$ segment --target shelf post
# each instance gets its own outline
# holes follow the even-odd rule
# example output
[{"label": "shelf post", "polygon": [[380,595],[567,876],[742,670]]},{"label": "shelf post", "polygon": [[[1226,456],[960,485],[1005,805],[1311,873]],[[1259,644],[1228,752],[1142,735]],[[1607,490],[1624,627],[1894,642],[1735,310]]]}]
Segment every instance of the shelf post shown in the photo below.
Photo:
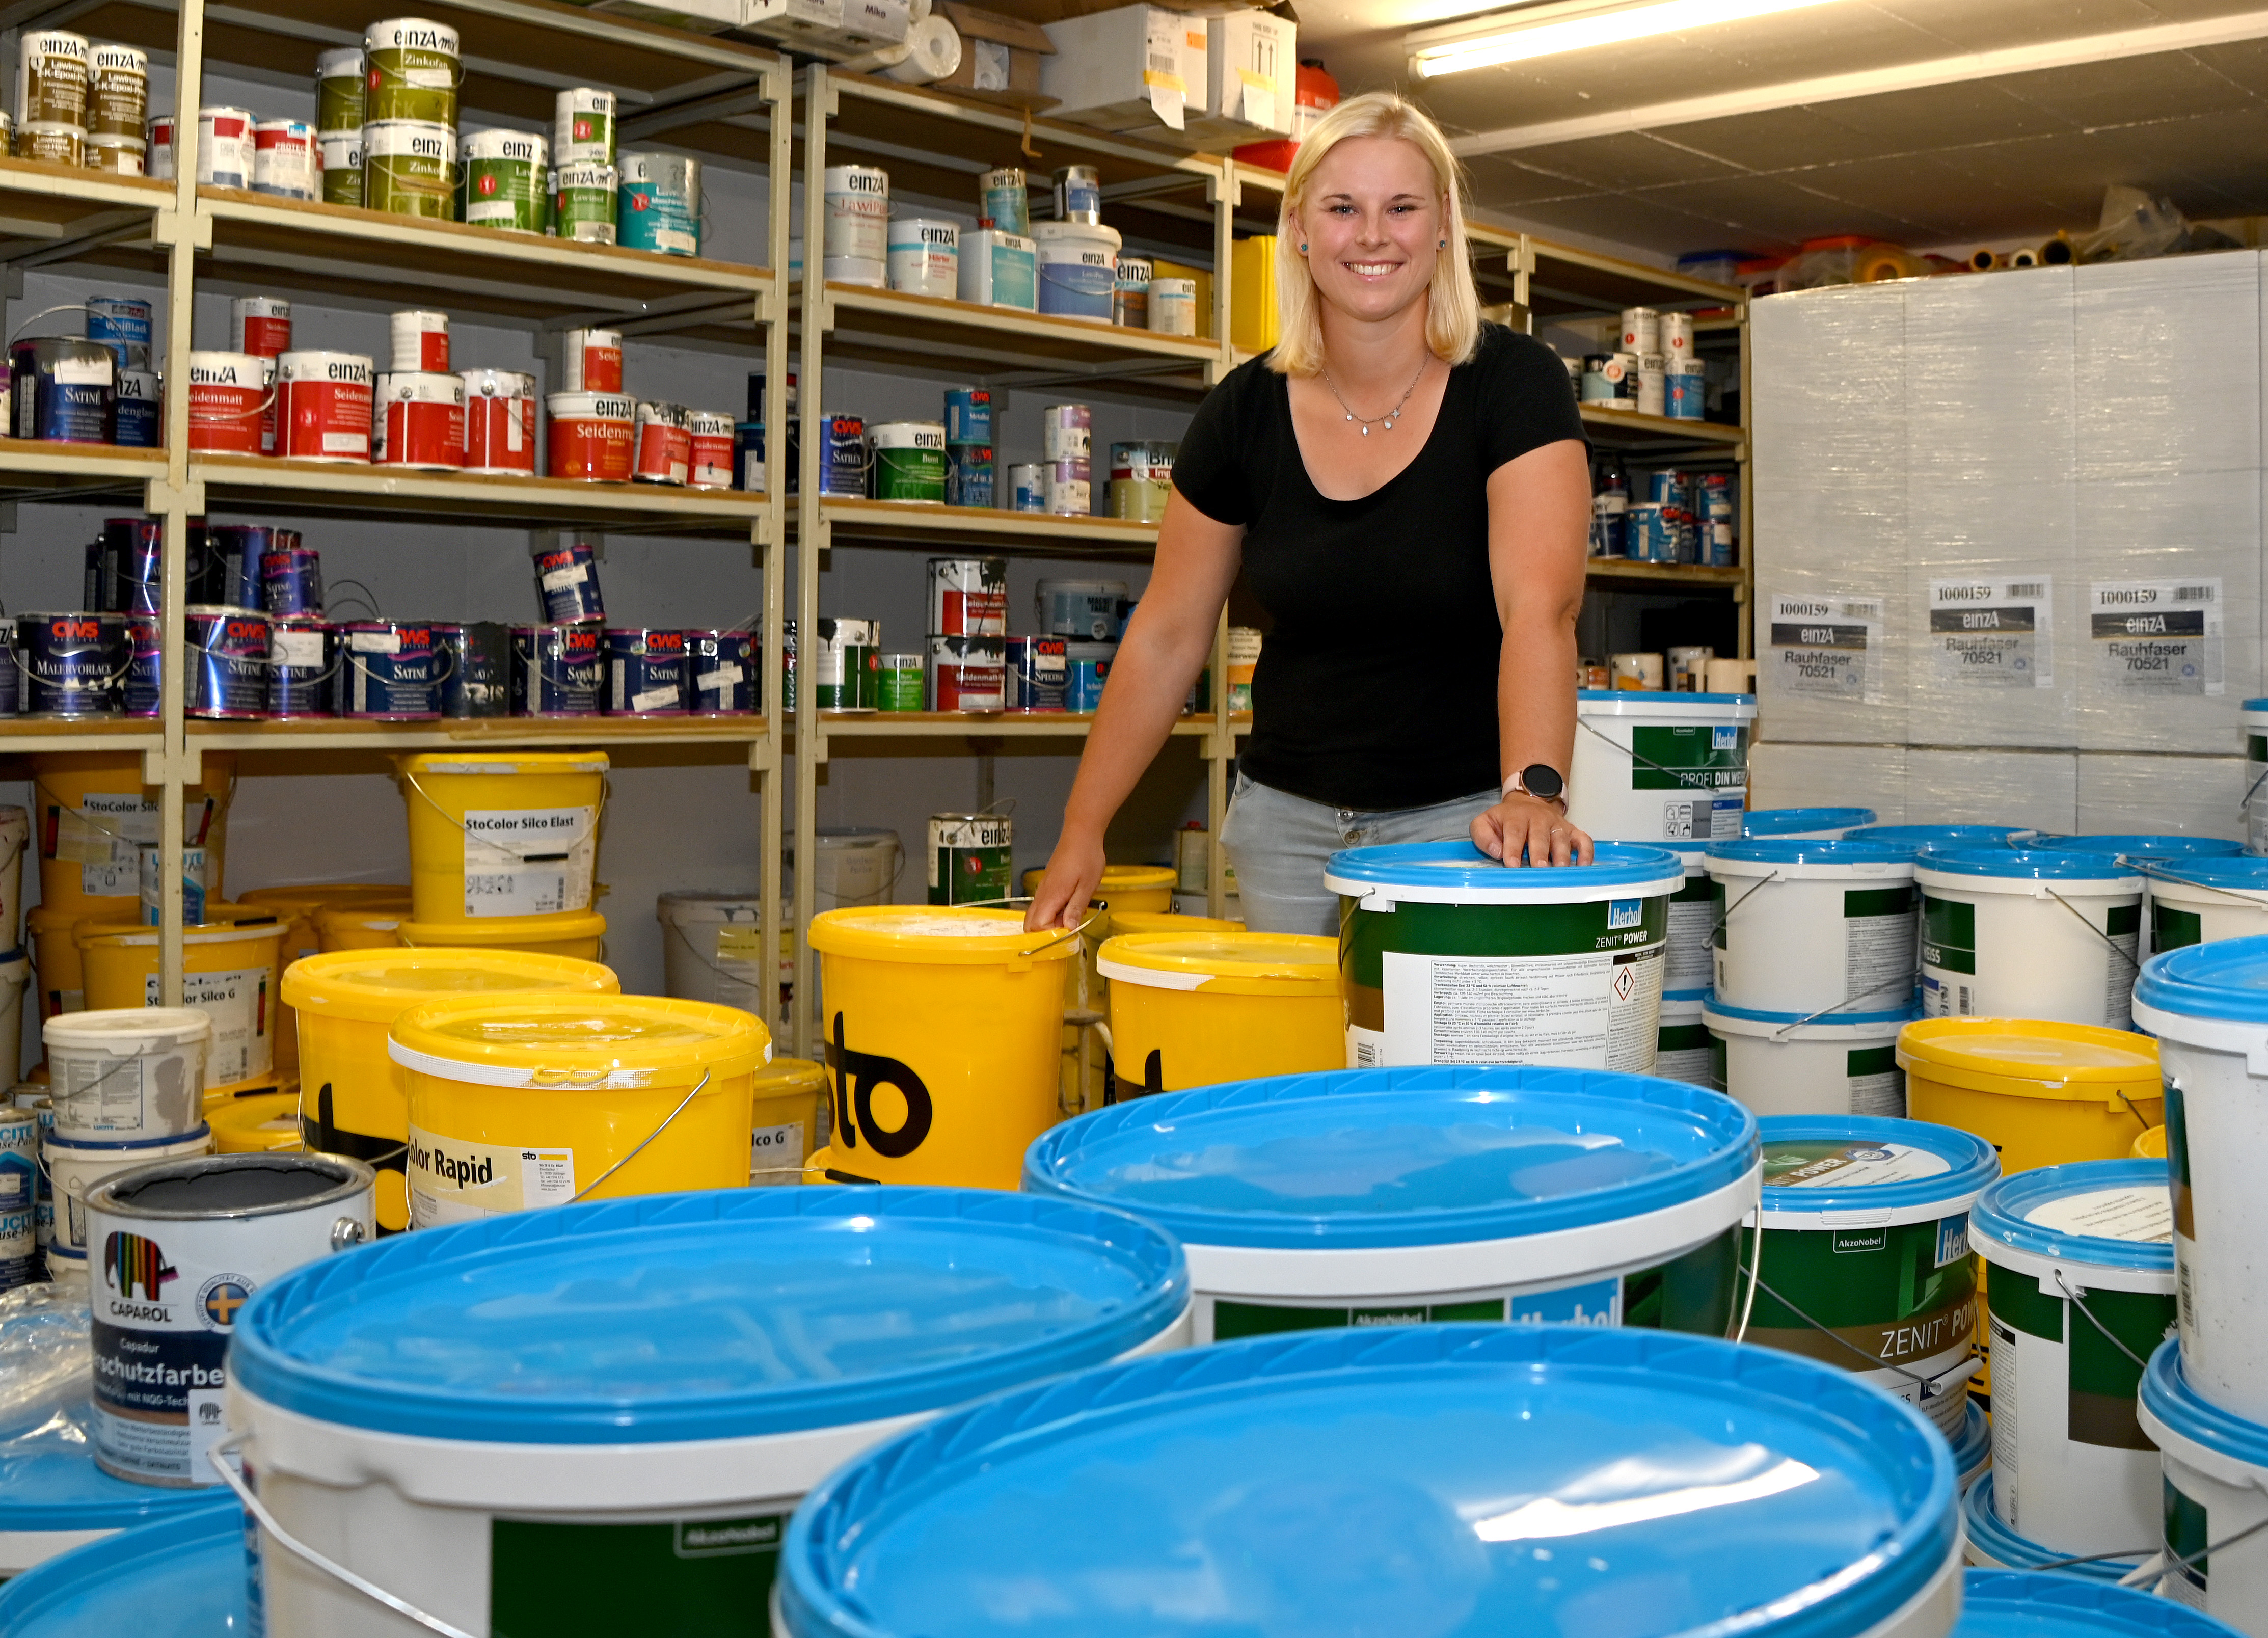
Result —
[{"label": "shelf post", "polygon": [[1231,285],[1234,238],[1234,210],[1241,200],[1241,186],[1233,160],[1219,159],[1219,172],[1207,181],[1214,203],[1214,252],[1213,321],[1217,356],[1212,376],[1214,382],[1225,378],[1236,365],[1232,318],[1233,302]]},{"label": "shelf post", "polygon": [[1212,653],[1211,705],[1213,716],[1212,732],[1204,742],[1207,762],[1207,913],[1212,919],[1224,916],[1226,899],[1226,856],[1221,839],[1229,798],[1229,770],[1236,752],[1230,719],[1227,674],[1227,611],[1225,604],[1218,617]]},{"label": "shelf post", "polygon": [[765,542],[759,547],[763,578],[755,678],[767,727],[767,770],[759,775],[760,828],[760,984],[767,1028],[777,1029],[779,959],[782,929],[781,870],[787,771],[783,654],[783,605],[785,598],[786,365],[790,351],[786,305],[792,195],[793,69],[783,52],[767,75],[769,140],[767,258],[776,275],[772,299],[765,304],[762,335],[765,370],[762,417],[764,425]]},{"label": "shelf post", "polygon": [[1752,472],[1753,454],[1750,331],[1749,304],[1745,297],[1734,309],[1738,318],[1741,422],[1743,436],[1736,465],[1740,490],[1738,554],[1742,571],[1740,607],[1736,613],[1737,659],[1755,659],[1754,623],[1755,620],[1754,513]]},{"label": "shelf post", "polygon": [[814,651],[822,531],[819,459],[824,435],[814,435],[824,401],[822,334],[826,321],[824,266],[826,131],[837,103],[824,64],[813,63],[806,70],[803,166],[805,262],[801,284],[799,409],[812,410],[799,451],[797,588],[799,663],[796,757],[793,1031],[796,1056],[811,1057],[814,960],[807,933],[815,906],[817,778],[823,755],[813,668],[807,660]]}]

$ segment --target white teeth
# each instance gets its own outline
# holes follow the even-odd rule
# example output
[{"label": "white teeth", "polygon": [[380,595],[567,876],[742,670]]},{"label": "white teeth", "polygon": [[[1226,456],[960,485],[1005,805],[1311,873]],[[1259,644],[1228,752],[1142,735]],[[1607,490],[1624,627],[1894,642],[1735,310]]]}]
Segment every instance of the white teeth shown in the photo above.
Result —
[{"label": "white teeth", "polygon": [[1359,275],[1369,276],[1383,276],[1393,271],[1395,264],[1388,263],[1368,264],[1349,264],[1351,269]]}]

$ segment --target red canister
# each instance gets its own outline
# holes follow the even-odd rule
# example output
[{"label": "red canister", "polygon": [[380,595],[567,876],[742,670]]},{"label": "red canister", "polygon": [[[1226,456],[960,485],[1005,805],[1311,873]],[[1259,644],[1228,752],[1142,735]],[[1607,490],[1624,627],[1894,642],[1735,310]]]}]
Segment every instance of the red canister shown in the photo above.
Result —
[{"label": "red canister", "polygon": [[[232,343],[236,350],[273,360],[291,350],[292,321],[291,303],[285,299],[244,296],[232,301]],[[258,453],[276,454],[280,448],[278,421],[280,405],[272,401],[262,412]],[[277,377],[271,368],[269,380],[272,387]]]},{"label": "red canister", "polygon": [[189,448],[196,452],[257,454],[261,453],[261,417],[271,399],[269,379],[273,361],[249,353],[195,351],[189,356]]},{"label": "red canister", "polygon": [[463,373],[466,410],[466,469],[472,471],[496,474],[533,475],[536,469],[535,402],[534,377],[526,374],[485,369]]},{"label": "red canister", "polygon": [[563,338],[563,389],[573,392],[618,394],[622,390],[622,337],[619,331],[588,328],[566,331]]},{"label": "red canister", "polygon": [[552,477],[627,483],[632,476],[637,404],[630,397],[612,393],[570,392],[548,395],[548,472]]},{"label": "red canister", "polygon": [[688,473],[686,481],[690,487],[706,489],[729,489],[734,486],[734,424],[732,416],[721,412],[694,410],[688,412],[687,424],[689,444]]},{"label": "red canister", "polygon": [[459,469],[464,465],[466,445],[466,385],[459,376],[428,373],[397,373],[380,377],[379,393],[381,417],[374,460],[386,464],[426,469]]},{"label": "red canister", "polygon": [[372,360],[365,355],[313,350],[287,352],[277,358],[276,410],[283,456],[329,462],[367,462],[371,458],[373,393]]},{"label": "red canister", "polygon": [[635,481],[681,486],[687,483],[690,463],[690,446],[687,410],[683,406],[669,402],[639,402],[636,407],[637,447],[632,476]]},{"label": "red canister", "polygon": [[405,310],[390,315],[391,368],[392,373],[450,373],[449,318],[446,313],[430,310]]}]

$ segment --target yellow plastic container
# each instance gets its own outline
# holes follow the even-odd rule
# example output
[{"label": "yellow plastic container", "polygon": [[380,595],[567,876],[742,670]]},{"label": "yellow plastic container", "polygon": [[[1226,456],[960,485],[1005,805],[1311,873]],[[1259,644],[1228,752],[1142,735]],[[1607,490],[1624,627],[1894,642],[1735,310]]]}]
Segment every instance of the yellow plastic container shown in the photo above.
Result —
[{"label": "yellow plastic container", "polygon": [[[144,786],[138,752],[41,755],[33,759],[33,836],[37,838],[42,904],[81,917],[130,913],[139,896],[139,844],[159,840],[157,787]],[[208,850],[208,896],[223,896],[227,808],[234,788],[235,755],[207,751],[202,782],[184,791],[183,829],[185,842]]]},{"label": "yellow plastic container", "polygon": [[2164,1118],[2157,1042],[2137,1033],[2058,1021],[1949,1018],[1923,1019],[1903,1027],[1896,1058],[1906,1073],[1909,1117],[1957,1127],[1986,1140],[1999,1151],[2004,1175],[2071,1162],[2126,1157],[2137,1135]]},{"label": "yellow plastic container", "polygon": [[1076,962],[1079,941],[1059,932],[1027,933],[1016,911],[969,907],[871,906],[831,911],[814,918],[808,938],[821,959],[822,1031],[836,1083],[832,1164],[845,1175],[885,1183],[1015,1188],[1027,1144],[1057,1120],[1065,963]]},{"label": "yellow plastic container", "polygon": [[592,905],[599,824],[604,804],[608,759],[599,752],[439,752],[402,757],[396,765],[408,807],[413,899],[417,923],[433,925],[585,911]]},{"label": "yellow plastic container", "polygon": [[813,1060],[777,1057],[758,1073],[755,1080],[749,1183],[755,1186],[777,1186],[797,1184],[817,1147],[819,1110],[830,1094],[830,1085],[825,1067]]},{"label": "yellow plastic container", "polygon": [[409,1225],[405,1155],[409,1135],[408,1076],[387,1055],[388,1029],[405,1011],[440,998],[535,992],[596,996],[619,993],[615,973],[595,963],[514,951],[395,949],[333,951],[301,960],[286,971],[281,992],[298,1020],[304,1132],[313,1149],[363,1160],[378,1169],[377,1217],[381,1233],[399,1232]]},{"label": "yellow plastic container", "polygon": [[400,931],[411,916],[410,902],[406,897],[326,905],[313,912],[319,954],[399,948],[404,943]]},{"label": "yellow plastic container", "polygon": [[[1107,865],[1093,896],[1108,904],[1113,917],[1123,912],[1170,913],[1178,876],[1171,867]],[[1046,873],[1043,867],[1027,869],[1022,877],[1025,896],[1036,896]]]},{"label": "yellow plastic container", "polygon": [[223,1154],[300,1151],[305,1148],[298,1116],[299,1098],[296,1091],[276,1091],[234,1099],[217,1108],[209,1108],[205,1118],[212,1133],[214,1152]]},{"label": "yellow plastic container", "polygon": [[589,1199],[747,1185],[754,1076],[770,1055],[769,1032],[753,1015],[706,1003],[645,996],[521,994],[460,996],[424,1003],[399,1016],[390,1029],[389,1056],[408,1071],[410,1220],[419,1228]]},{"label": "yellow plastic container", "polygon": [[72,934],[77,921],[90,919],[81,911],[40,904],[26,911],[26,920],[33,956],[39,1019],[42,1022],[60,1013],[85,1010],[83,964]]},{"label": "yellow plastic container", "polygon": [[[407,884],[334,883],[274,886],[249,890],[240,895],[238,903],[265,907],[288,918],[281,955],[285,969],[298,959],[319,953],[321,948],[314,915],[324,907],[409,899]],[[276,1064],[280,1070],[297,1067],[297,1030],[288,1006],[279,1013],[276,1047]]]},{"label": "yellow plastic container", "polygon": [[1119,934],[1104,943],[1098,963],[1108,984],[1112,1052],[1121,1098],[1257,1077],[1345,1067],[1345,1014],[1338,978],[1338,941],[1329,938],[1238,931]]},{"label": "yellow plastic container", "polygon": [[1160,933],[1245,933],[1247,925],[1241,921],[1168,912],[1165,913],[1135,911],[1121,911],[1114,906],[1109,914],[1110,936]]},{"label": "yellow plastic container", "polygon": [[2135,1139],[2130,1151],[2131,1157],[2137,1158],[2165,1160],[2168,1155],[2166,1127],[2162,1125],[2154,1125],[2139,1134]]},{"label": "yellow plastic container", "polygon": [[482,920],[433,923],[409,919],[400,926],[400,941],[407,947],[517,951],[571,958],[591,963],[601,962],[605,953],[606,917],[597,911],[565,915],[487,919]]},{"label": "yellow plastic container", "polygon": [[[210,1015],[214,1030],[206,1071],[207,1084],[219,1088],[271,1074],[284,922],[273,911],[210,900],[204,922],[184,928],[183,1004]],[[82,961],[86,1006],[92,1009],[142,1007],[159,1005],[159,929],[136,922],[91,919],[77,924],[72,934]]]}]

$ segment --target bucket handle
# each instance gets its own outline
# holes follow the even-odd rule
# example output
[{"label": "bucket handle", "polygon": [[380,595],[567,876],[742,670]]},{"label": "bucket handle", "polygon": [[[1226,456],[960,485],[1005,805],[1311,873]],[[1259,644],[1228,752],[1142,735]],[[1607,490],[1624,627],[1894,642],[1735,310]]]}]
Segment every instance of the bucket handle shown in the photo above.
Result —
[{"label": "bucket handle", "polygon": [[[28,316],[10,331],[8,338],[11,346],[15,340],[22,338],[25,329],[42,318],[64,312],[91,312],[90,305],[84,301],[54,306],[39,311]],[[82,337],[56,337],[54,339],[82,339]]]},{"label": "bucket handle", "polygon": [[[1974,1374],[1982,1362],[1973,1354],[1942,1372],[1926,1376],[1895,1365],[1889,1365],[1848,1341],[1781,1295],[1755,1273],[1753,1265],[1761,1258],[1752,1258],[1751,1277],[1756,1288],[1837,1347],[1867,1363],[1868,1369],[1881,1369],[1918,1384],[1919,1400],[1940,1397],[1942,1391],[1937,1385],[1949,1379],[1963,1379]],[[1759,1213],[1757,1232],[1760,1239],[1763,1228]]]},{"label": "bucket handle", "polygon": [[1913,976],[1910,975],[1908,978],[1846,1000],[1799,1018],[1776,1030],[1771,1037],[1774,1041],[1782,1039],[1793,1030],[1853,1007],[1901,992],[1911,992]]},{"label": "bucket handle", "polygon": [[2148,1362],[2135,1353],[2096,1317],[2092,1312],[2080,1292],[2073,1288],[2066,1281],[2062,1269],[2057,1268],[2052,1271],[2056,1284],[2064,1295],[2093,1326],[2123,1354],[2139,1368],[2146,1370]]},{"label": "bucket handle", "polygon": [[280,1546],[358,1593],[444,1638],[475,1638],[466,1630],[423,1611],[332,1560],[286,1531],[254,1494],[237,1464],[226,1458],[239,1456],[249,1429],[232,1430],[209,1450],[211,1466],[264,1532]]},{"label": "bucket handle", "polygon": [[2060,904],[2121,961],[2124,962],[2138,976],[2141,964],[2135,956],[2131,956],[2117,945],[2103,929],[2099,928],[2080,911],[2051,888],[2043,888],[2046,896]]},{"label": "bucket handle", "polygon": [[602,1185],[665,1132],[701,1091],[708,1086],[713,1074],[713,1068],[704,1068],[702,1077],[653,1131],[591,1184],[573,1196],[567,1204],[571,1205],[581,1201]]},{"label": "bucket handle", "polygon": [[[566,851],[571,853],[586,841],[595,838],[610,793],[610,783],[601,775],[600,801],[594,810],[589,830],[575,837],[566,845]],[[404,771],[401,776],[404,781],[445,820],[461,832],[465,828],[461,821],[453,816],[424,791],[414,774]],[[529,855],[509,845],[482,837],[482,843],[525,862]]]},{"label": "bucket handle", "polygon": [[1738,898],[1728,904],[1724,913],[1714,920],[1711,930],[1712,941],[1716,934],[1726,929],[1732,913],[1756,892],[1774,882],[1786,880],[1776,871],[1760,879]]},{"label": "bucket handle", "polygon": [[2268,771],[2264,771],[2263,775],[2255,779],[2240,800],[2238,811],[2241,817],[2247,812],[2252,798],[2259,790],[2264,783],[2268,783]]},{"label": "bucket handle", "polygon": [[[1764,1230],[1762,1220],[1764,1181],[1764,1168],[1758,1163],[1755,1212],[1756,1229],[1749,1247],[1747,1272],[1749,1277],[1747,1295],[1742,1304],[1738,1325],[1728,1339],[1737,1344],[1744,1341],[1750,1322],[1756,1294],[1759,1286],[1762,1242]],[[1739,1271],[1737,1264],[1738,1230],[1735,1227],[1736,1274]]]},{"label": "bucket handle", "polygon": [[[1090,901],[1091,913],[1077,926],[1030,949],[1014,952],[1016,960],[1027,960],[1055,946],[1081,934],[1108,910],[1108,901],[1094,899]],[[1006,897],[980,901],[962,901],[948,907],[954,908],[1002,907],[1012,908],[1034,903],[1032,896],[1012,896]]]},{"label": "bucket handle", "polygon": [[[373,594],[364,582],[350,578],[342,578],[329,582],[326,588],[326,607],[323,618],[335,620],[342,609],[349,605],[358,605],[368,609],[370,617],[375,621],[385,618]],[[331,595],[348,587],[354,587],[363,595],[339,599]]]},{"label": "bucket handle", "polygon": [[2211,884],[2191,882],[2170,874],[2164,866],[2137,857],[2121,854],[2115,856],[2117,862],[2135,870],[2150,881],[2169,882],[2185,889],[2213,893],[2241,905],[2257,910],[2268,910],[2267,902]]}]

